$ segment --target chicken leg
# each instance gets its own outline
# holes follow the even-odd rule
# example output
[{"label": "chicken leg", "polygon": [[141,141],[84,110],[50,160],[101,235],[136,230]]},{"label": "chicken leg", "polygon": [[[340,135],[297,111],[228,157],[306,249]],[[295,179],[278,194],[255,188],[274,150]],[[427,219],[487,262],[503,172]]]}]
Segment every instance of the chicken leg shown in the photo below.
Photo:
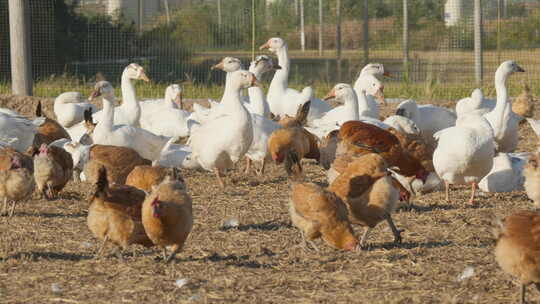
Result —
[{"label": "chicken leg", "polygon": [[309,244],[316,252],[319,252],[319,249],[313,241],[309,240],[306,239],[305,235],[301,230],[302,242],[302,247],[307,250],[311,250],[308,247],[308,242]]},{"label": "chicken leg", "polygon": [[449,198],[450,186],[449,182],[445,181],[445,198],[447,203],[449,203]]},{"label": "chicken leg", "polygon": [[367,238],[372,230],[372,228],[370,227],[366,227],[363,234],[361,239],[360,242],[360,247],[364,247],[365,242]]},{"label": "chicken leg", "polygon": [[520,290],[520,304],[524,304],[526,303],[525,299],[526,293],[526,288],[527,286],[525,284],[521,283]]},{"label": "chicken leg", "polygon": [[262,176],[264,173],[266,161],[266,159],[263,159],[262,161],[262,165],[260,169],[260,170],[257,171],[257,175]]},{"label": "chicken leg", "polygon": [[7,197],[4,197],[4,201],[2,210],[0,214],[1,215],[7,215]]},{"label": "chicken leg", "polygon": [[399,230],[396,227],[392,219],[390,214],[387,214],[386,219],[389,225],[394,236],[394,243],[398,244],[402,242],[401,232],[405,231],[403,229]]},{"label": "chicken leg", "polygon": [[166,256],[165,262],[166,264],[170,263],[175,256],[178,252],[180,248],[180,246],[176,245],[175,246],[174,244],[173,249],[171,253],[167,258]]},{"label": "chicken leg", "polygon": [[9,214],[9,218],[11,218],[13,216],[15,208],[16,202],[14,201],[12,201],[12,204],[11,209]]},{"label": "chicken leg", "polygon": [[102,244],[100,249],[99,249],[97,254],[95,258],[98,259],[102,254],[106,246],[106,244],[108,240],[108,236],[105,236],[105,237]]}]

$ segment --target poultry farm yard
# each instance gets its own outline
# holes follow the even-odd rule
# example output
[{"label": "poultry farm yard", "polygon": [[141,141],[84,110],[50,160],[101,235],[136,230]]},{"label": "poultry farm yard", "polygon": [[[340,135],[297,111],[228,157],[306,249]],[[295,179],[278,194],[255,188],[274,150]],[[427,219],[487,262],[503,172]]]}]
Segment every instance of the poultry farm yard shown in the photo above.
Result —
[{"label": "poultry farm yard", "polygon": [[[295,302],[430,303],[508,303],[518,301],[518,289],[496,264],[493,255],[492,221],[495,216],[505,216],[518,209],[532,209],[532,204],[524,192],[481,194],[475,207],[465,205],[471,190],[465,187],[453,187],[450,204],[445,203],[441,192],[414,198],[412,211],[400,210],[393,217],[398,228],[405,229],[402,245],[395,245],[387,223],[381,223],[369,237],[370,249],[359,252],[346,252],[335,250],[316,240],[320,251],[306,251],[301,245],[300,231],[290,225],[288,210],[289,189],[283,168],[270,165],[264,176],[243,175],[243,162],[227,176],[227,187],[224,191],[216,184],[214,175],[208,172],[182,171],[193,200],[195,223],[185,248],[170,265],[163,264],[157,250],[134,246],[124,254],[125,263],[112,256],[93,259],[100,244],[92,236],[86,225],[87,199],[92,193],[93,185],[71,182],[56,201],[47,201],[34,196],[32,200],[18,204],[14,217],[7,223],[5,217],[0,217],[0,303],[180,303],[187,302],[284,303]],[[0,106],[8,106],[32,117],[36,99],[0,96]],[[528,124],[522,124],[520,132],[520,145],[517,151],[530,151],[536,148],[536,139]],[[313,162],[306,162],[307,179],[325,184],[324,171]],[[223,228],[225,221],[235,218],[240,222],[237,228]],[[532,291],[527,298],[540,304],[540,292]],[[51,117],[52,99],[47,99],[44,111]],[[472,277],[459,279],[462,274],[470,274],[471,266],[473,270]],[[391,105],[384,110],[387,115],[395,105]],[[361,227],[354,227],[357,234],[361,233]],[[540,117],[538,107],[535,118]]]}]

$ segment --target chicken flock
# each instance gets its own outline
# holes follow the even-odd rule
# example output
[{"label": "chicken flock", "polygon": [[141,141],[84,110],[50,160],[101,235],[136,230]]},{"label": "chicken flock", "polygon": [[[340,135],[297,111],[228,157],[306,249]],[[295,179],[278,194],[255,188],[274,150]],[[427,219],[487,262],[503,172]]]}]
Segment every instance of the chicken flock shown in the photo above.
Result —
[{"label": "chicken flock", "polygon": [[[507,77],[525,70],[513,61],[502,62],[495,74],[496,99],[485,98],[479,88],[457,103],[455,110],[406,100],[398,105],[393,116],[380,118],[379,104],[385,104],[383,78],[390,76],[382,64],[372,63],[364,67],[354,85],[339,83],[322,99],[317,99],[311,86],[299,91],[288,87],[290,61],[286,42],[276,36],[260,47],[276,54],[277,63],[268,55],[259,55],[245,71],[237,58],[227,57],[213,67],[227,73],[223,98],[219,101],[209,100],[210,108],[194,103],[192,112],[185,111],[181,86],[174,84],[166,88],[164,99],[140,101],[136,99],[134,80],[150,81],[143,67],[135,63],[128,65],[121,74],[122,104],[117,106],[114,88],[108,81],[98,81],[88,101],[79,92],[66,92],[56,98],[54,105],[55,120],[42,114],[40,103],[32,120],[8,109],[0,109],[0,195],[3,199],[2,214],[8,219],[14,215],[17,203],[28,199],[35,192],[49,200],[57,198],[71,178],[94,185],[93,193],[89,200],[87,223],[89,230],[103,244],[96,256],[103,255],[108,243],[114,244],[117,257],[122,258],[122,250],[133,244],[161,248],[164,261],[169,262],[182,250],[193,226],[192,201],[179,169],[212,171],[221,187],[228,187],[225,174],[245,158],[247,174],[257,163],[256,174],[263,175],[267,161],[282,166],[290,184],[289,210],[292,223],[300,232],[306,249],[310,246],[317,250],[314,240],[321,238],[328,246],[343,250],[361,250],[368,246],[367,239],[372,228],[386,221],[396,243],[402,242],[401,231],[391,217],[399,206],[407,206],[411,198],[428,192],[445,190],[447,202],[451,199],[451,185],[466,184],[472,188],[469,204],[474,204],[477,189],[487,192],[525,191],[536,207],[540,209],[540,121],[533,119],[534,100],[526,83],[523,93],[511,102],[506,85]],[[540,291],[540,211],[517,211],[513,215],[497,220],[495,257],[502,269],[521,281],[521,302],[525,299],[526,285],[535,284]],[[516,153],[518,128],[527,126],[527,121],[539,138],[538,150]],[[313,159],[326,170],[327,186],[306,181],[302,166],[302,159]],[[261,75],[275,71],[267,95],[258,83]],[[365,227],[362,236],[358,239],[351,225]],[[92,103],[98,97],[104,102],[101,111]],[[332,108],[326,100],[335,100],[343,105]]]}]

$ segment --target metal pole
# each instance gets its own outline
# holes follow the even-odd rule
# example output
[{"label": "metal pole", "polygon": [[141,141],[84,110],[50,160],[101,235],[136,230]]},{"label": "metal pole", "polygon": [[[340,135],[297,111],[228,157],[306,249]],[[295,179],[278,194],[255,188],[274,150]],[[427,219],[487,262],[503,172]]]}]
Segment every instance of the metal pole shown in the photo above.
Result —
[{"label": "metal pole", "polygon": [[364,0],[363,17],[363,38],[364,58],[364,64],[368,64],[369,60],[369,20],[368,9],[369,5],[368,4],[368,0]]},{"label": "metal pole", "polygon": [[483,61],[482,38],[482,9],[481,0],[474,0],[474,42],[475,64],[475,76],[477,84],[481,86],[483,79]]},{"label": "metal pole", "polygon": [[408,75],[409,59],[409,28],[408,7],[408,0],[403,0],[403,59],[404,71],[405,75]]},{"label": "metal pole", "polygon": [[255,0],[252,0],[252,41],[252,60],[255,60],[255,48],[256,30],[256,19],[255,4]]},{"label": "metal pole", "polygon": [[166,11],[167,25],[170,25],[170,13],[168,4],[168,0],[163,0],[165,11]]},{"label": "metal pole", "polygon": [[139,31],[142,32],[143,26],[143,22],[144,6],[144,2],[143,0],[139,0],[138,3],[139,13],[138,11],[139,27]]},{"label": "metal pole", "polygon": [[300,40],[301,46],[301,51],[304,52],[305,52],[305,37],[304,18],[304,0],[300,0],[300,34],[301,42]]},{"label": "metal pole", "polygon": [[341,81],[341,47],[341,2],[340,0],[336,0],[336,50],[337,66],[338,82]]},{"label": "metal pole", "polygon": [[497,20],[497,63],[500,63],[501,61],[501,17],[503,6],[503,0],[498,0],[498,4],[497,13],[498,13]]},{"label": "metal pole", "polygon": [[323,54],[323,9],[322,0],[319,0],[319,40],[319,56],[322,56]]},{"label": "metal pole", "polygon": [[217,4],[218,20],[218,24],[220,28],[222,24],[222,19],[221,4],[221,0],[217,0]]},{"label": "metal pole", "polygon": [[28,1],[24,0],[9,0],[9,13],[10,35],[11,66],[12,86],[12,93],[16,95],[28,96],[32,96],[32,81],[31,54],[29,24],[30,11]]}]

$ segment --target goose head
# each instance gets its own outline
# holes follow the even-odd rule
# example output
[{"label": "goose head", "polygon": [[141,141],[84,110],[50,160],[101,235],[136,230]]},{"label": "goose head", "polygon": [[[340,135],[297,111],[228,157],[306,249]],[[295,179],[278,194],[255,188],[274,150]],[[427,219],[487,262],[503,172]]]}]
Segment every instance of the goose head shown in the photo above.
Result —
[{"label": "goose head", "polygon": [[334,86],[331,90],[324,98],[325,101],[332,100],[330,99],[335,99],[341,102],[343,102],[348,99],[354,98],[355,93],[351,85],[344,83],[339,83]]},{"label": "goose head", "polygon": [[387,71],[385,71],[383,64],[377,63],[369,63],[361,70],[361,74],[367,74],[375,76],[379,76],[392,77],[392,75]]},{"label": "goose head", "polygon": [[378,100],[380,104],[385,105],[386,105],[386,102],[384,96],[384,86],[381,81],[376,78],[375,76],[371,75],[366,75],[363,80],[366,85],[365,90],[367,95],[368,94],[373,95]]},{"label": "goose head", "polygon": [[243,68],[242,67],[240,59],[232,57],[225,57],[217,64],[211,67],[211,71],[217,69],[222,70],[226,72],[234,72],[239,70]]},{"label": "goose head", "polygon": [[285,41],[281,38],[277,37],[272,37],[274,38],[270,38],[267,42],[260,46],[260,50],[265,49],[270,49],[268,50],[272,52],[276,52],[280,49],[286,46],[286,45]]},{"label": "goose head", "polygon": [[124,76],[124,75],[130,79],[135,80],[144,80],[145,82],[149,82],[150,80],[146,74],[144,68],[138,64],[136,63],[130,63],[124,70],[122,75]]},{"label": "goose head", "polygon": [[254,74],[248,71],[242,70],[231,73],[233,74],[232,75],[230,81],[239,88],[243,89],[258,85],[257,79]]},{"label": "goose head", "polygon": [[280,65],[275,64],[270,56],[264,55],[260,55],[255,58],[255,60],[250,63],[249,71],[253,73],[257,73],[260,75],[267,72],[274,70],[281,69]]},{"label": "goose head", "polygon": [[107,99],[113,99],[114,97],[114,89],[110,83],[111,82],[105,81],[100,81],[95,84],[94,90],[91,94],[89,98],[90,102],[91,101],[101,96]]},{"label": "goose head", "polygon": [[501,73],[500,72],[507,75],[510,75],[516,72],[525,72],[525,70],[518,65],[515,61],[509,60],[502,63],[497,70],[497,73]]},{"label": "goose head", "polygon": [[164,101],[168,103],[169,102],[176,104],[181,110],[182,106],[182,88],[177,84],[172,84],[167,87],[165,91],[165,97]]},{"label": "goose head", "polygon": [[476,88],[472,93],[471,95],[471,99],[477,101],[482,101],[484,97],[483,94],[482,90],[480,88]]}]

